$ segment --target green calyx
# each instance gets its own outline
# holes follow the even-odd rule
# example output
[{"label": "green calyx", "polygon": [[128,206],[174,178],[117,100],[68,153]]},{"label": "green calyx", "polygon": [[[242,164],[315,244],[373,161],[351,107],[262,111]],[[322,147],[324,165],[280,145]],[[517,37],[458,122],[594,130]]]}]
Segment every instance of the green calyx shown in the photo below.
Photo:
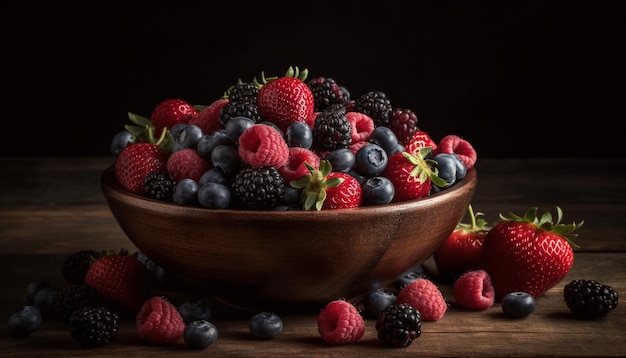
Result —
[{"label": "green calyx", "polygon": [[155,129],[149,118],[129,112],[128,113],[128,117],[133,124],[128,124],[123,127],[134,136],[136,142],[145,142],[158,145],[168,153],[170,153],[175,139],[173,137],[167,128],[164,128],[159,137],[155,137]]},{"label": "green calyx", "polygon": [[501,221],[518,221],[531,223],[541,229],[558,235],[564,238],[572,247],[579,248],[572,240],[578,236],[574,231],[580,228],[584,222],[568,224],[562,224],[561,221],[563,217],[562,209],[558,206],[556,206],[557,214],[557,219],[555,223],[553,220],[552,214],[548,211],[544,213],[539,218],[537,215],[538,207],[532,207],[525,212],[524,217],[521,217],[509,211],[510,218],[503,215],[499,214]]},{"label": "green calyx", "polygon": [[304,163],[309,171],[310,174],[289,182],[291,186],[298,189],[302,189],[301,200],[303,206],[303,210],[321,210],[326,197],[326,189],[340,185],[343,181],[343,178],[327,178],[332,171],[332,166],[330,162],[326,160],[321,160],[320,163],[319,169],[316,169],[308,163]]},{"label": "green calyx", "polygon": [[487,221],[479,217],[485,215],[481,212],[477,212],[475,213],[473,209],[471,203],[468,207],[466,214],[467,213],[470,219],[470,223],[462,223],[463,218],[456,226],[456,230],[462,230],[474,233],[488,231],[492,228],[487,224]]},{"label": "green calyx", "polygon": [[445,181],[438,176],[439,171],[436,166],[437,164],[434,160],[425,158],[432,152],[432,147],[423,147],[415,155],[407,152],[402,152],[403,155],[414,167],[409,174],[412,176],[417,177],[421,183],[425,182],[428,177],[432,183],[440,187],[444,187],[448,185]]},{"label": "green calyx", "polygon": [[[298,66],[290,66],[283,77],[287,77],[296,78],[304,82],[308,76],[308,69],[304,68],[301,72]],[[256,77],[252,81],[255,86],[260,89],[266,84],[270,82],[279,78],[278,76],[269,77],[265,77],[265,74],[263,70],[261,73],[261,78],[260,82]]]}]

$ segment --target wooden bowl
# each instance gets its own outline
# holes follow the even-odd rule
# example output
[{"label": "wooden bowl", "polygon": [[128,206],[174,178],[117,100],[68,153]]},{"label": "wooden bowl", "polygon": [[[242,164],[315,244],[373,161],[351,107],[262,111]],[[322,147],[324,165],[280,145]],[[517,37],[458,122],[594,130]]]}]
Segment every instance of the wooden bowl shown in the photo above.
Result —
[{"label": "wooden bowl", "polygon": [[101,178],[101,189],[113,216],[135,246],[159,265],[202,288],[224,303],[233,307],[252,310],[319,309],[332,300],[341,298],[356,300],[374,289],[391,283],[431,256],[453,230],[471,202],[477,185],[476,169],[469,170],[465,178],[450,188],[427,197],[399,203],[350,209],[311,211],[271,211],[215,210],[166,203],[127,193],[116,182],[112,165],[104,171]]}]

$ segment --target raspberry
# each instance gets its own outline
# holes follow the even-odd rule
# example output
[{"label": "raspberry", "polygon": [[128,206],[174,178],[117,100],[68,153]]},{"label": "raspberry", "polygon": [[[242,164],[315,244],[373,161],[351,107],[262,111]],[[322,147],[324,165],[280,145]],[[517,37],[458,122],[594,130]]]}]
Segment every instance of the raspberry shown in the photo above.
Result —
[{"label": "raspberry", "polygon": [[477,160],[477,154],[475,150],[471,144],[467,141],[456,135],[448,135],[441,139],[437,148],[433,148],[433,154],[435,155],[441,153],[456,154],[459,158],[466,166],[468,170],[472,168]]},{"label": "raspberry", "polygon": [[489,308],[494,304],[495,298],[495,291],[488,273],[483,270],[474,270],[465,273],[458,278],[453,287],[454,295],[456,302],[465,308],[475,310],[484,310]]},{"label": "raspberry", "polygon": [[288,161],[289,153],[289,149],[286,142],[279,131],[271,126],[263,124],[257,124],[248,128],[239,136],[238,143],[238,151],[242,160],[254,167],[265,167],[267,166],[277,168],[284,165]]},{"label": "raspberry", "polygon": [[138,335],[140,339],[144,339],[156,343],[176,343],[182,340],[185,327],[184,321],[176,307],[164,298],[159,296],[155,296],[144,303],[136,318],[136,326]]},{"label": "raspberry", "polygon": [[345,115],[349,122],[351,127],[351,133],[352,143],[355,143],[365,141],[370,135],[373,131],[375,127],[374,122],[371,117],[363,113],[357,112],[347,112]]},{"label": "raspberry", "polygon": [[308,149],[300,147],[291,147],[287,150],[289,151],[288,160],[284,165],[277,168],[281,175],[287,183],[309,174],[311,174],[304,163],[306,162],[315,168],[319,168],[320,159],[319,156],[312,151]]},{"label": "raspberry", "polygon": [[321,336],[326,343],[335,345],[351,343],[359,340],[364,336],[365,330],[365,322],[355,306],[351,303],[342,299],[329,302],[317,317],[318,330]]},{"label": "raspberry", "polygon": [[420,313],[423,321],[436,321],[442,318],[447,310],[447,305],[444,296],[435,284],[427,278],[418,278],[407,284],[397,295],[397,304],[408,304],[417,309]]},{"label": "raspberry", "polygon": [[191,148],[185,148],[171,154],[167,161],[167,170],[171,177],[177,182],[187,178],[191,179],[198,182],[203,173],[208,170],[210,166],[208,160],[200,156],[196,150]]},{"label": "raspberry", "polygon": [[228,99],[220,98],[212,103],[197,114],[190,118],[188,124],[197,126],[202,129],[203,134],[209,134],[222,128],[219,120],[220,118],[220,112],[221,108],[225,106],[229,101]]},{"label": "raspberry", "polygon": [[408,145],[415,132],[418,130],[417,125],[418,120],[416,114],[409,109],[396,108],[392,113],[391,119],[389,125],[390,129],[395,133],[398,140],[402,145]]},{"label": "raspberry", "polygon": [[416,130],[412,137],[406,146],[406,151],[413,154],[417,153],[420,149],[428,146],[432,147],[433,155],[436,150],[438,146],[427,133],[421,130]]}]

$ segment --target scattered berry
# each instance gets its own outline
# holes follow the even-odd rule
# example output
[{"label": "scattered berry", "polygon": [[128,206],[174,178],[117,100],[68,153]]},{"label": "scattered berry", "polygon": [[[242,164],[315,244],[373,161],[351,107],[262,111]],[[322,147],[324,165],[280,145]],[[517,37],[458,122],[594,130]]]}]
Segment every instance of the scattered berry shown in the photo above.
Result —
[{"label": "scattered berry", "polygon": [[184,331],[186,326],[182,317],[174,305],[161,296],[155,296],[146,301],[137,315],[136,320],[136,326],[138,335],[140,339],[144,339],[153,343],[161,343],[163,344],[176,343],[182,340]]},{"label": "scattered berry", "polygon": [[578,279],[570,282],[564,288],[564,298],[567,305],[574,317],[584,319],[597,319],[605,316],[618,305],[618,293],[610,286],[602,284],[598,281],[585,279]]},{"label": "scattered berry", "polygon": [[317,320],[318,330],[322,338],[326,343],[336,345],[352,343],[361,339],[365,332],[365,321],[354,305],[351,303],[342,299],[339,299],[328,303],[318,316]]},{"label": "scattered berry", "polygon": [[397,298],[394,292],[385,289],[379,288],[366,295],[363,300],[364,307],[367,312],[374,317],[378,317],[388,306],[397,302]]},{"label": "scattered berry", "polygon": [[89,348],[98,347],[108,344],[117,334],[119,326],[118,315],[106,307],[99,306],[95,307],[89,306],[78,309],[74,312],[69,321],[71,337],[82,345]]},{"label": "scattered berry", "polygon": [[211,312],[209,307],[202,300],[196,299],[186,299],[178,306],[178,310],[185,324],[188,324],[194,321],[199,321],[204,320],[208,321],[211,317]]},{"label": "scattered berry", "polygon": [[249,329],[251,333],[254,337],[259,339],[266,340],[272,339],[276,337],[282,333],[283,327],[283,321],[278,315],[273,312],[261,312],[252,316],[249,321]]},{"label": "scattered berry", "polygon": [[27,305],[19,308],[13,312],[8,321],[8,328],[11,336],[19,338],[28,336],[41,327],[42,319],[42,315],[40,311],[37,307],[31,305]]},{"label": "scattered berry", "polygon": [[422,321],[436,321],[441,319],[447,311],[447,304],[443,295],[437,286],[431,281],[425,278],[419,278],[407,284],[397,295],[397,303],[402,304],[408,304],[415,308],[420,312]]},{"label": "scattered berry", "polygon": [[485,310],[493,306],[495,299],[495,291],[488,273],[483,270],[474,270],[463,274],[458,278],[454,284],[453,289],[455,299],[458,304],[465,308],[475,310]]},{"label": "scattered berry", "polygon": [[187,347],[194,349],[204,349],[214,344],[218,338],[218,329],[214,324],[206,320],[195,320],[186,325],[183,331],[183,340]]},{"label": "scattered berry", "polygon": [[520,318],[525,317],[532,313],[535,307],[535,298],[531,295],[529,293],[516,291],[509,293],[502,298],[501,303],[501,308],[503,312],[507,317],[516,318]]},{"label": "scattered berry", "polygon": [[389,306],[380,314],[376,321],[375,325],[377,332],[377,337],[382,341],[385,346],[396,348],[408,346],[421,335],[421,331],[422,319],[419,311],[409,304],[397,303]]},{"label": "scattered berry", "polygon": [[40,280],[35,280],[28,283],[26,290],[26,294],[27,302],[28,305],[34,305],[34,302],[36,294],[42,289],[51,287],[48,281],[43,279],[38,279]]}]

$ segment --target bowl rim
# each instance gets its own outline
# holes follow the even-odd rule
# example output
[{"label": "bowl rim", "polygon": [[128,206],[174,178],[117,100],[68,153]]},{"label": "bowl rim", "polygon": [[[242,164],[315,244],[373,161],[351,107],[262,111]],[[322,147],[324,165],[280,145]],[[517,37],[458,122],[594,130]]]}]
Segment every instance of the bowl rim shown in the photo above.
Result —
[{"label": "bowl rim", "polygon": [[381,214],[402,211],[419,206],[427,206],[432,202],[445,200],[452,194],[460,195],[466,191],[472,191],[476,189],[477,181],[477,173],[475,167],[470,168],[462,179],[450,187],[430,195],[414,199],[381,205],[372,205],[341,209],[332,209],[315,211],[297,210],[257,210],[235,209],[214,209],[195,206],[184,205],[161,201],[136,194],[127,191],[119,185],[115,177],[114,170],[115,165],[111,164],[103,171],[100,178],[101,189],[105,197],[116,196],[120,200],[131,201],[141,207],[149,210],[174,208],[199,215],[210,213],[216,215],[243,215],[257,218],[265,216],[295,217],[302,216],[304,212],[308,218],[312,217],[309,213],[315,213],[315,217],[321,218],[342,215],[357,215],[362,216],[366,213],[374,213]]}]

